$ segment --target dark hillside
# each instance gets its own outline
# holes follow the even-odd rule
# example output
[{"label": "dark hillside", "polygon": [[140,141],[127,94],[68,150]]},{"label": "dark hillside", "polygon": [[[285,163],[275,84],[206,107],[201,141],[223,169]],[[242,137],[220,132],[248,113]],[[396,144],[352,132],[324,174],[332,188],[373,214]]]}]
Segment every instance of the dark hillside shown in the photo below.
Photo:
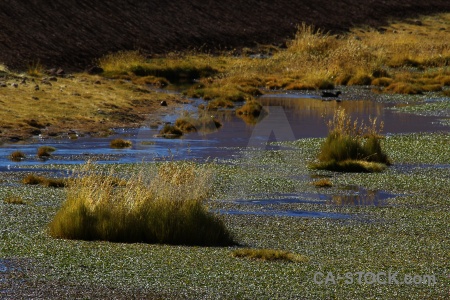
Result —
[{"label": "dark hillside", "polygon": [[25,68],[29,63],[39,61],[47,67],[56,67],[83,68],[92,63],[93,59],[112,51],[135,49],[140,49],[148,53],[163,53],[169,51],[201,48],[206,50],[225,49],[262,44],[281,44],[295,33],[296,24],[303,22],[336,32],[347,30],[350,26],[363,25],[380,26],[390,19],[403,18],[412,18],[422,14],[450,11],[450,0],[412,0],[366,1],[348,0],[338,1],[316,0],[258,0],[237,1],[227,0],[194,0],[190,1],[130,0],[93,1],[89,0],[7,0],[0,2],[0,62],[17,69]]}]

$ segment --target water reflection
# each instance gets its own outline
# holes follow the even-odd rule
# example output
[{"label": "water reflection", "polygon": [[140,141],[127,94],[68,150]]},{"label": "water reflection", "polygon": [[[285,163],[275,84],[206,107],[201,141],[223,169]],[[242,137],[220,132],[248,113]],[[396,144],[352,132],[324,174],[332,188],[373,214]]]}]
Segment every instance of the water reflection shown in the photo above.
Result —
[{"label": "water reflection", "polygon": [[[213,158],[229,158],[234,156],[236,147],[255,146],[258,142],[261,146],[272,141],[282,141],[315,137],[325,137],[327,133],[326,120],[330,119],[337,108],[342,107],[354,117],[367,121],[369,117],[375,117],[384,122],[384,133],[403,133],[440,131],[449,129],[439,123],[436,117],[402,113],[387,109],[395,105],[361,100],[325,101],[303,95],[268,95],[258,98],[268,112],[263,118],[243,120],[232,111],[207,112],[224,125],[218,130],[214,127],[209,131],[210,126],[203,126],[196,132],[187,134],[181,139],[171,140],[155,137],[161,128],[153,128],[152,123],[153,118],[149,118],[149,123],[140,128],[134,129],[117,129],[117,134],[108,138],[81,137],[75,140],[42,140],[38,139],[32,144],[21,145],[15,144],[3,145],[0,149],[0,166],[35,165],[57,163],[82,163],[92,157],[102,163],[118,162],[123,163],[139,162],[143,160],[155,160],[156,158],[175,155],[174,159]],[[36,151],[38,147],[43,145],[54,146],[57,150],[52,158],[45,162],[36,159]],[[123,138],[131,140],[133,144],[132,148],[119,150],[109,148],[109,141],[115,138]],[[15,150],[23,151],[28,157],[22,162],[11,162],[7,157]],[[166,116],[164,121],[174,122],[182,111],[197,112],[197,107],[192,104],[186,104],[178,115]],[[198,100],[195,105],[199,104]]]},{"label": "water reflection", "polygon": [[[396,197],[398,195],[378,190],[369,190],[359,187],[351,187],[345,191],[340,191],[334,194],[310,193],[294,193],[273,195],[274,199],[264,199],[264,198],[248,200],[243,199],[241,200],[237,200],[234,202],[240,204],[261,205],[265,206],[268,205],[293,204],[325,204],[341,206],[382,206],[386,204],[386,200]],[[258,197],[258,195],[251,195],[254,197]]]},{"label": "water reflection", "polygon": [[229,210],[220,210],[216,211],[213,211],[221,214],[240,215],[246,215],[269,216],[274,216],[291,217],[314,218],[321,218],[342,219],[348,219],[352,217],[351,215],[338,213],[328,212],[304,211],[297,210],[281,211],[275,210],[253,211]]}]

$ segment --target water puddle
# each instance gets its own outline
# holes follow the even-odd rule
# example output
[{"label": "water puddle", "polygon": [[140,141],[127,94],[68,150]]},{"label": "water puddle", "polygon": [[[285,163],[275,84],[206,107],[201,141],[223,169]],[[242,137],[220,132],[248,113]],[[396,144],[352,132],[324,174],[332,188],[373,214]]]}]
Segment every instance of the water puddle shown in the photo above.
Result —
[{"label": "water puddle", "polygon": [[[327,132],[325,121],[333,116],[335,110],[340,107],[345,108],[348,113],[360,119],[368,120],[369,116],[375,117],[384,122],[384,133],[391,134],[400,133],[431,132],[449,129],[439,123],[437,117],[425,116],[396,112],[391,109],[395,105],[364,100],[322,101],[316,97],[306,95],[283,94],[279,95],[266,95],[258,99],[264,105],[269,113],[260,119],[242,118],[231,111],[223,111],[211,112],[211,116],[219,120],[223,125],[219,130],[203,131],[187,134],[182,139],[167,139],[155,137],[160,128],[154,128],[149,123],[138,129],[116,129],[117,134],[106,138],[83,137],[73,140],[42,140],[37,138],[33,144],[12,144],[0,146],[0,167],[16,167],[22,165],[69,164],[78,164],[83,163],[90,159],[102,163],[131,163],[145,161],[152,161],[169,157],[175,159],[233,158],[242,147],[265,145],[267,142],[326,136]],[[36,157],[37,148],[43,145],[53,146],[57,149],[49,160],[41,160]],[[109,145],[111,140],[116,138],[123,138],[133,141],[133,147],[125,149],[112,149]],[[17,150],[24,152],[27,157],[23,162],[13,162],[9,160],[8,155]],[[201,101],[197,100],[190,104],[185,104],[182,110],[195,113]],[[178,117],[174,115],[165,117],[165,121],[172,122]]]},{"label": "water puddle", "polygon": [[383,191],[374,191],[368,190],[355,186],[348,186],[334,194],[308,193],[289,193],[283,194],[261,195],[256,194],[250,195],[251,199],[234,200],[233,203],[246,206],[245,210],[220,210],[219,213],[227,214],[242,215],[250,214],[251,215],[276,216],[302,217],[309,218],[319,218],[346,219],[354,217],[350,215],[332,212],[311,211],[286,209],[286,207],[292,208],[292,204],[317,204],[337,206],[385,206],[387,200],[396,197],[398,195]]},{"label": "water puddle", "polygon": [[[235,200],[235,203],[241,204],[260,205],[271,205],[294,204],[320,204],[342,206],[382,206],[386,205],[386,201],[399,195],[383,191],[374,191],[355,186],[355,187],[347,187],[345,193],[339,194],[302,193],[281,194],[273,196],[277,198],[269,199],[265,198],[248,200]],[[257,197],[259,195],[253,195],[253,197]]]},{"label": "water puddle", "polygon": [[343,219],[348,219],[353,217],[347,214],[334,213],[330,212],[303,211],[296,210],[284,211],[278,211],[274,210],[268,211],[252,211],[230,210],[218,210],[217,212],[221,214],[240,215],[246,215],[269,216],[293,217],[310,218],[320,218]]}]

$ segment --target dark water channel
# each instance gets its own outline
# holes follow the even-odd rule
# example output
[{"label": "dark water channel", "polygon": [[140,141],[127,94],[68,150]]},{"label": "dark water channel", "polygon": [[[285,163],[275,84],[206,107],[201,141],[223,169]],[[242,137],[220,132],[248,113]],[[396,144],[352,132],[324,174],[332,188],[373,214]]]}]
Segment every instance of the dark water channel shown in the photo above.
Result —
[{"label": "dark water channel", "polygon": [[[327,132],[325,121],[332,117],[335,110],[339,107],[345,108],[347,112],[360,119],[368,120],[369,116],[376,117],[385,124],[384,129],[385,134],[423,132],[446,130],[449,128],[439,124],[437,117],[425,116],[396,112],[389,109],[395,105],[361,100],[352,100],[340,102],[332,101],[323,101],[319,99],[302,95],[281,95],[263,96],[258,100],[267,108],[268,114],[259,120],[238,117],[231,111],[215,112],[211,113],[224,124],[221,129],[211,132],[200,131],[195,133],[186,134],[182,139],[167,139],[155,137],[159,130],[150,127],[149,123],[138,129],[116,129],[117,134],[106,138],[80,137],[78,139],[42,140],[37,137],[33,143],[3,145],[0,149],[0,168],[4,170],[22,165],[65,164],[79,164],[92,157],[100,163],[128,163],[154,160],[169,156],[175,159],[212,158],[229,158],[236,154],[235,147],[259,147],[270,141],[282,141],[313,137],[325,137]],[[38,147],[43,145],[53,146],[57,149],[52,158],[45,161],[37,159],[35,154]],[[133,147],[128,149],[112,149],[108,146],[111,140],[118,137],[128,139],[133,142]],[[27,154],[27,160],[18,163],[12,162],[7,158],[14,150],[19,150]],[[195,105],[187,104],[182,110],[197,112]],[[165,116],[165,122],[173,122],[178,116]]]}]

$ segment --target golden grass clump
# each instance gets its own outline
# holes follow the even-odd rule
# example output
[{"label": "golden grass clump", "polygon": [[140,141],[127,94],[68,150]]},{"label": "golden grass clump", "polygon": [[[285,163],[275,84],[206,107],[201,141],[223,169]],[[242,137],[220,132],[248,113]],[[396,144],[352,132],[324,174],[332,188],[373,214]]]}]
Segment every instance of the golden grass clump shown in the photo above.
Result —
[{"label": "golden grass clump", "polygon": [[332,171],[349,172],[378,172],[383,170],[386,166],[391,164],[390,160],[385,152],[382,150],[380,133],[383,127],[383,123],[378,124],[376,119],[370,119],[370,125],[368,126],[356,119],[352,120],[351,116],[347,115],[344,109],[337,109],[333,117],[328,123],[329,132],[325,141],[322,145],[318,157],[318,163],[311,164],[313,169],[324,169]]},{"label": "golden grass clump", "polygon": [[156,173],[142,169],[128,179],[126,186],[115,186],[111,184],[118,177],[114,168],[109,169],[106,173],[97,166],[89,163],[83,166],[70,182],[67,192],[67,199],[48,227],[48,232],[52,237],[59,238],[89,240],[101,240],[115,242],[136,242],[170,244],[216,246],[232,245],[236,243],[220,218],[209,212],[203,203],[210,191],[213,175],[210,169],[206,166],[198,165],[192,162],[167,162],[160,165]]},{"label": "golden grass clump", "polygon": [[195,132],[208,133],[217,131],[222,126],[221,122],[215,119],[215,117],[210,115],[206,112],[200,112],[198,117],[194,117],[188,113],[184,113],[181,117],[177,119],[174,126],[184,133]]},{"label": "golden grass clump", "polygon": [[249,100],[251,101],[247,101],[243,106],[236,110],[236,113],[239,115],[250,115],[256,117],[260,116],[260,115],[265,113],[263,106],[257,101],[255,100]]},{"label": "golden grass clump", "polygon": [[323,178],[323,179],[318,180],[312,183],[315,187],[320,188],[328,188],[333,186],[332,182],[327,178]]},{"label": "golden grass clump", "polygon": [[118,148],[116,149],[128,148],[132,146],[132,142],[131,141],[118,138],[118,139],[111,140],[110,145],[111,148]]},{"label": "golden grass clump", "polygon": [[159,136],[167,138],[177,138],[182,136],[183,134],[182,130],[175,126],[170,124],[165,124],[163,128],[160,130],[159,135]]},{"label": "golden grass clump", "polygon": [[19,162],[25,159],[26,157],[26,156],[23,152],[19,151],[15,151],[11,153],[9,157],[10,159],[11,160],[15,162]]},{"label": "golden grass clump", "polygon": [[118,51],[120,52],[110,54],[105,56],[99,60],[99,66],[103,69],[106,74],[127,74],[128,71],[145,63],[146,59],[139,51]]},{"label": "golden grass clump", "polygon": [[400,94],[407,94],[411,95],[422,94],[422,91],[419,86],[418,86],[414,84],[402,82],[394,82],[385,88],[386,93],[387,92],[388,92]]},{"label": "golden grass clump", "polygon": [[230,108],[234,108],[235,104],[231,101],[226,99],[221,98],[217,98],[219,99],[216,99],[209,101],[206,107],[206,110],[209,111],[213,111],[217,110],[221,108],[229,109]]},{"label": "golden grass clump", "polygon": [[269,249],[258,249],[245,248],[234,250],[231,254],[232,257],[241,258],[246,258],[259,260],[266,261],[279,261],[300,262],[308,262],[309,258],[303,255],[297,254],[290,252],[281,250]]},{"label": "golden grass clump", "polygon": [[49,146],[42,146],[38,148],[37,152],[37,156],[40,158],[50,157],[52,152],[56,151],[56,148]]},{"label": "golden grass clump", "polygon": [[68,180],[63,178],[48,178],[41,176],[40,176],[33,174],[28,174],[27,176],[22,179],[22,183],[28,185],[41,185],[47,187],[61,188],[66,186],[68,182]]},{"label": "golden grass clump", "polygon": [[22,197],[18,195],[9,194],[4,198],[3,202],[6,204],[20,205],[24,205],[27,204],[26,201],[24,201]]},{"label": "golden grass clump", "polygon": [[45,67],[39,62],[41,61],[35,61],[37,62],[33,62],[28,65],[27,74],[30,76],[35,77],[39,77],[43,75],[45,70]]}]

